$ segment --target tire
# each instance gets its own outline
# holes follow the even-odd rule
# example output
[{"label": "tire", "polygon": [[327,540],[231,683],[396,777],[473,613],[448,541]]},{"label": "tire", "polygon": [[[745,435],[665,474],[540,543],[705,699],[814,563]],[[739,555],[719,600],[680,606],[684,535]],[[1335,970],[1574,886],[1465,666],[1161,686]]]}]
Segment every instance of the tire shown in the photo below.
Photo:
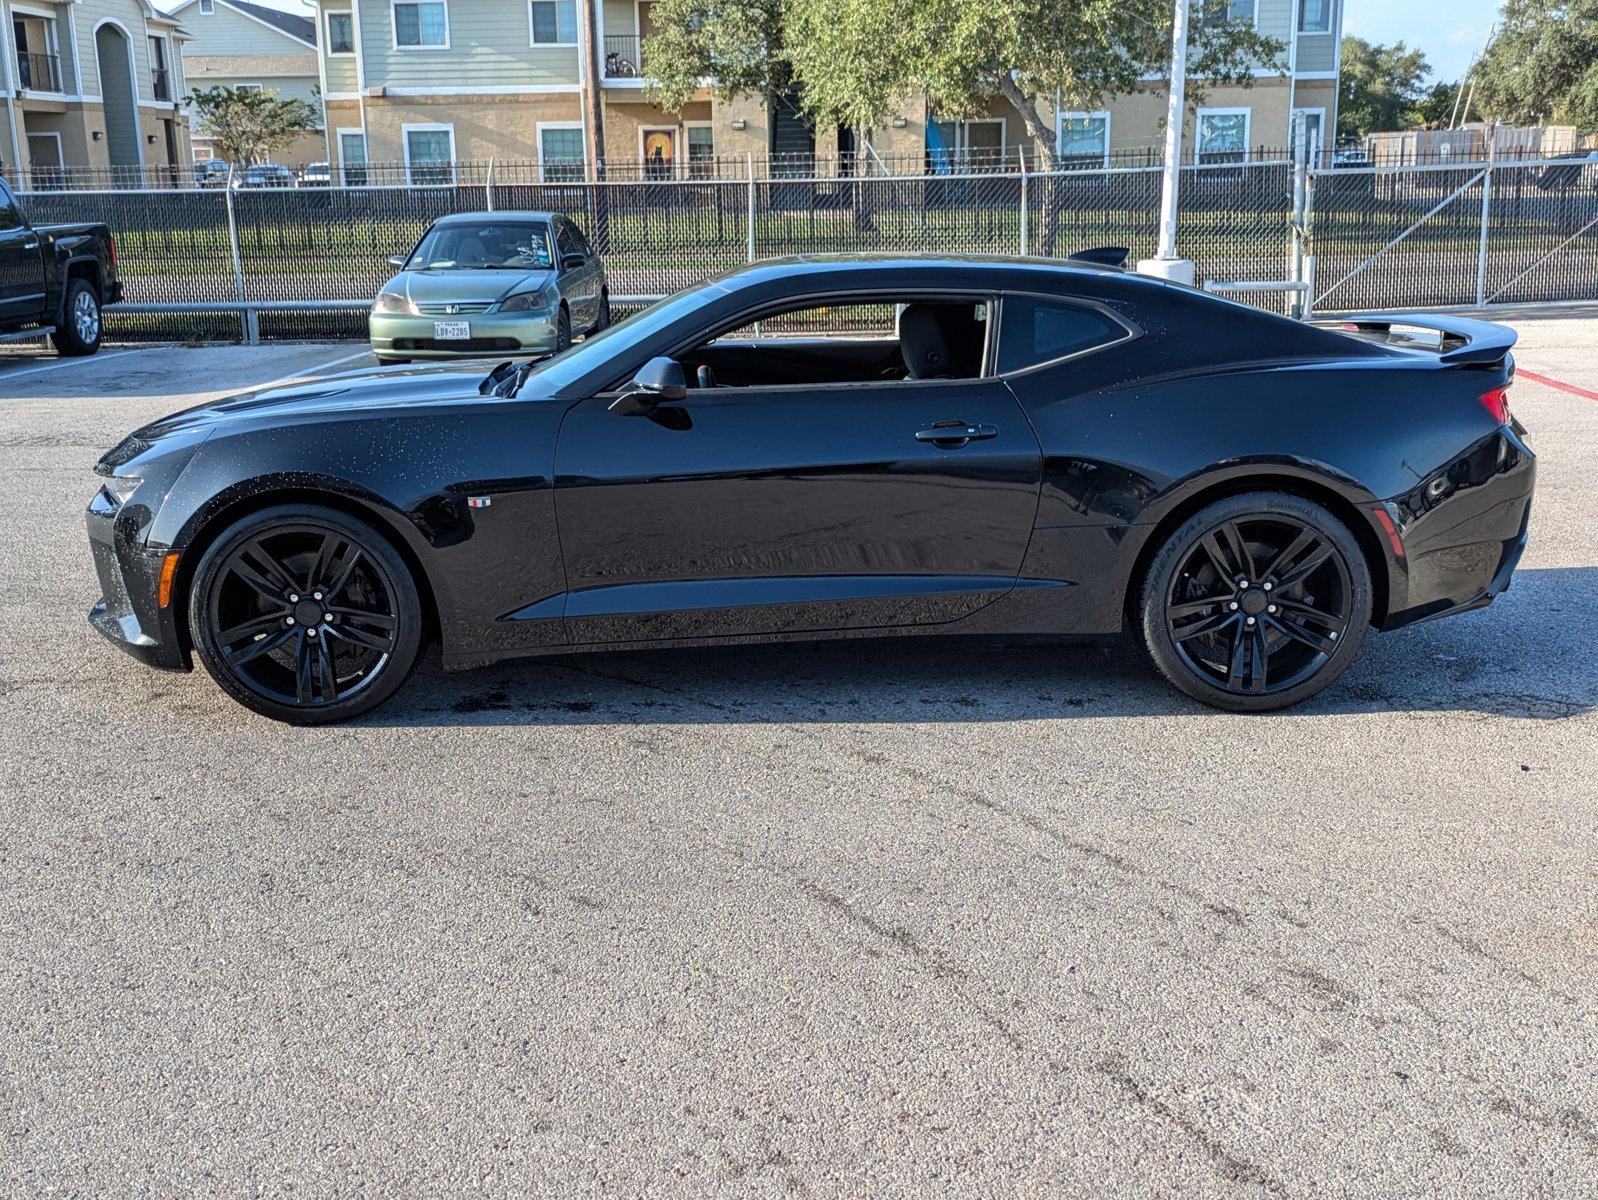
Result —
[{"label": "tire", "polygon": [[88,280],[78,277],[69,280],[63,300],[60,320],[50,338],[60,356],[74,357],[93,355],[100,347],[103,333],[101,304],[97,288]]},{"label": "tire", "polygon": [[569,310],[563,303],[559,310],[557,320],[557,332],[555,353],[559,353],[569,348],[572,343],[572,337]]},{"label": "tire", "polygon": [[193,646],[207,672],[236,701],[264,716],[296,725],[322,725],[350,719],[377,708],[400,687],[414,665],[422,640],[422,610],[414,578],[394,546],[374,528],[342,512],[319,506],[278,506],[245,516],[222,533],[203,554],[189,590],[187,613]]},{"label": "tire", "polygon": [[602,291],[595,322],[588,332],[590,335],[601,331],[608,327],[611,322],[608,289]]},{"label": "tire", "polygon": [[1256,712],[1287,708],[1321,692],[1344,672],[1362,643],[1373,611],[1369,565],[1349,529],[1321,505],[1283,492],[1256,492],[1221,499],[1201,510],[1168,536],[1149,563],[1139,599],[1141,635],[1155,666],[1173,685],[1196,700],[1227,711]]}]

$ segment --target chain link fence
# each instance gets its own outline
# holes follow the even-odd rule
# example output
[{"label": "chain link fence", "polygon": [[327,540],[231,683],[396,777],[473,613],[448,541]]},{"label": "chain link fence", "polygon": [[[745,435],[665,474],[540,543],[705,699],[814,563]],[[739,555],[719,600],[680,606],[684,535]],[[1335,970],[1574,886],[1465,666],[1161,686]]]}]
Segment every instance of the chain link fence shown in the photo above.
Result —
[{"label": "chain link fence", "polygon": [[[103,220],[115,233],[126,304],[107,310],[108,336],[126,341],[365,336],[365,307],[392,270],[387,258],[410,251],[432,220],[455,212],[526,210],[567,212],[587,231],[603,258],[615,309],[623,312],[757,258],[842,252],[1024,254],[1060,257],[1093,246],[1125,246],[1135,260],[1155,251],[1161,182],[1159,167],[852,176],[823,174],[581,182],[483,164],[451,164],[440,182],[304,187],[48,190],[23,193],[30,217],[37,225]],[[1309,205],[1299,250],[1313,260],[1315,306],[1332,310],[1598,298],[1598,162],[1552,162],[1307,170]],[[1180,245],[1205,281],[1294,279],[1293,163],[1274,161],[1193,165],[1182,168]],[[1248,301],[1281,311],[1283,296],[1264,292]]]}]

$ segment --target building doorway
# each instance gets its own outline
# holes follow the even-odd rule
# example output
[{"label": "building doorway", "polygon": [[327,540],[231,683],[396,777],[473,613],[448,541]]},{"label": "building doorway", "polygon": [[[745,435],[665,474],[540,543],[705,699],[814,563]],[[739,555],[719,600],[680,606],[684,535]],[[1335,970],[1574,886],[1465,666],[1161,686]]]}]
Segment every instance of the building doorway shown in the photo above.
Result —
[{"label": "building doorway", "polygon": [[127,34],[119,25],[108,20],[96,28],[94,37],[109,163],[114,168],[138,170],[143,164],[139,133],[139,108],[134,76],[131,43]]}]

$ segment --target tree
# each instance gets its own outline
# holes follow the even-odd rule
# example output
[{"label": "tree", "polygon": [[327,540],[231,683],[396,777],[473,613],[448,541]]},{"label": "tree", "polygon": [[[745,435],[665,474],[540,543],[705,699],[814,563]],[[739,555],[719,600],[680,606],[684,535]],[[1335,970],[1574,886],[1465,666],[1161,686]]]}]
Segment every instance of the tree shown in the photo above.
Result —
[{"label": "tree", "polygon": [[1598,0],[1506,0],[1495,37],[1474,70],[1476,111],[1487,117],[1520,124],[1574,124],[1584,132],[1598,131]]},{"label": "tree", "polygon": [[194,110],[198,123],[227,161],[240,165],[269,161],[272,152],[288,144],[298,133],[316,128],[318,113],[310,103],[297,99],[279,99],[276,92],[264,89],[219,86],[195,89],[188,99]]},{"label": "tree", "polygon": [[1389,131],[1404,128],[1411,113],[1427,96],[1422,82],[1432,72],[1420,49],[1408,49],[1402,41],[1389,45],[1373,44],[1357,37],[1345,37],[1341,44],[1341,75],[1339,89],[1338,122],[1340,134],[1364,135],[1374,131]]},{"label": "tree", "polygon": [[1422,94],[1404,115],[1405,126],[1433,129],[1446,129],[1453,118],[1460,100],[1461,84],[1448,82],[1438,82]]},{"label": "tree", "polygon": [[[1172,12],[1171,0],[918,0],[900,5],[874,0],[658,0],[651,10],[656,31],[642,51],[652,86],[664,107],[680,112],[708,76],[730,94],[762,94],[770,103],[791,92],[816,124],[841,124],[863,131],[883,127],[908,97],[922,90],[938,115],[956,118],[984,115],[1000,100],[1021,116],[1045,168],[1060,169],[1051,113],[1057,95],[1065,109],[1093,109],[1105,96],[1143,91],[1168,70]],[[1190,72],[1195,80],[1251,85],[1257,62],[1279,63],[1283,45],[1256,32],[1251,19],[1228,19],[1234,4],[1213,0],[1197,9],[1190,36]]]}]

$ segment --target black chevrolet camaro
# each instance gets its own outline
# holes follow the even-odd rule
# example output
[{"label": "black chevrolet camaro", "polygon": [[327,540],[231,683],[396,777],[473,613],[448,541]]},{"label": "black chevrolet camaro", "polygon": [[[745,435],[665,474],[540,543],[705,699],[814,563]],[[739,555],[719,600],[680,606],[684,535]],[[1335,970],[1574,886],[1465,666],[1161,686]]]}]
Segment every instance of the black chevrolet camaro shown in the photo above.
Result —
[{"label": "black chevrolet camaro", "polygon": [[1506,406],[1514,334],[1490,323],[1419,315],[1369,317],[1325,325],[1298,323],[1192,290],[1082,261],[839,256],[760,262],[674,296],[551,358],[493,369],[372,370],[242,396],[168,417],[136,432],[103,458],[87,524],[103,594],[89,618],[107,637],[152,666],[188,670],[192,653],[240,703],[300,724],[345,719],[376,707],[401,685],[425,640],[438,638],[447,669],[517,657],[607,649],[908,634],[1103,635],[1134,627],[1161,673],[1188,695],[1223,709],[1275,710],[1317,693],[1343,672],[1367,632],[1485,605],[1506,587],[1525,544],[1535,462]]}]

